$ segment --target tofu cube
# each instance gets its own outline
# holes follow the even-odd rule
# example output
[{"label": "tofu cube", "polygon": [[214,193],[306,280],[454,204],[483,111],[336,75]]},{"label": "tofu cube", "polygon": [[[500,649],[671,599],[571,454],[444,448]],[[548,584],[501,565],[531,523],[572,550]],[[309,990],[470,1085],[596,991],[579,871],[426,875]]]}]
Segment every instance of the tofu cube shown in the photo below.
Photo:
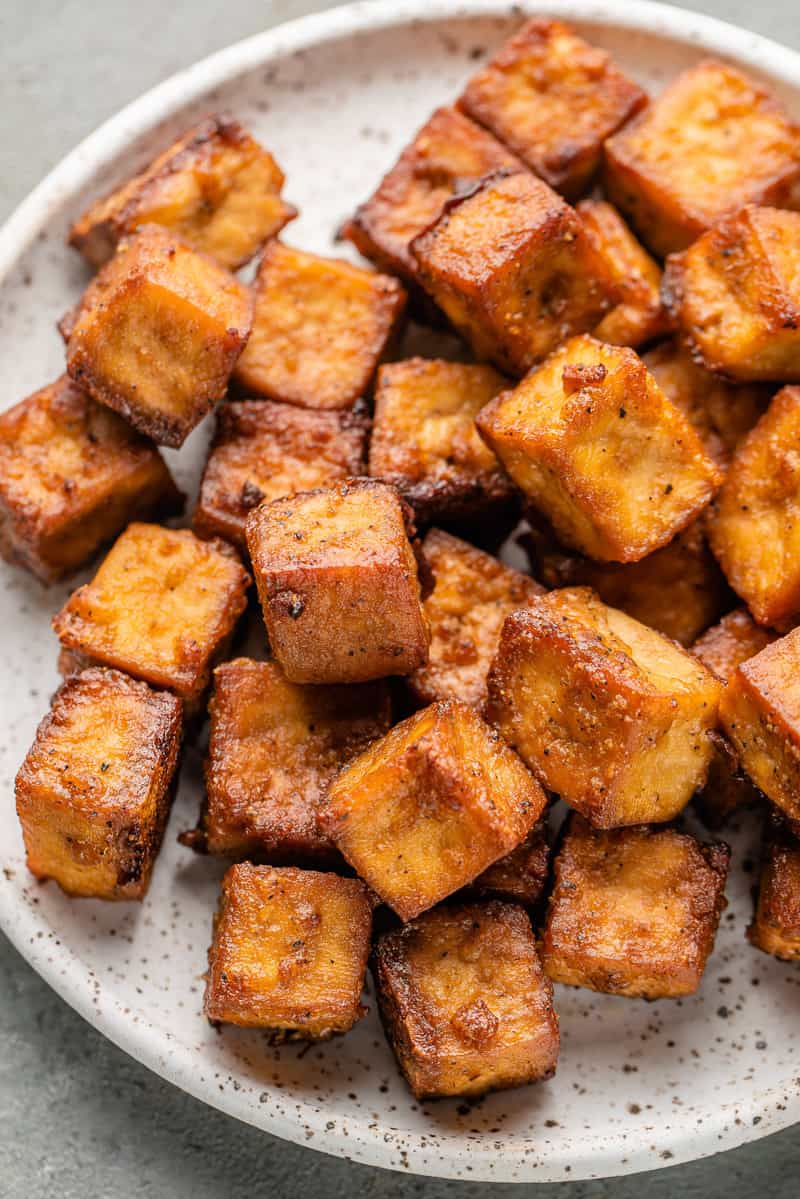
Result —
[{"label": "tofu cube", "polygon": [[723,843],[703,844],[691,836],[669,829],[634,828],[599,832],[578,816],[573,816],[554,864],[555,879],[541,944],[543,968],[553,981],[632,998],[678,998],[696,992],[713,946],[720,915],[725,906],[724,892],[731,850]]},{"label": "tofu cube", "polygon": [[407,683],[413,697],[421,705],[448,699],[459,700],[482,712],[487,698],[487,675],[498,644],[503,621],[510,612],[521,607],[544,590],[535,580],[505,565],[489,554],[439,529],[432,529],[426,535],[422,547],[426,562],[434,577],[434,588],[422,604],[431,630],[429,660],[409,675]]},{"label": "tofu cube", "polygon": [[516,509],[516,491],[498,460],[478,434],[473,420],[485,404],[509,384],[490,367],[416,358],[384,365],[378,372],[375,393],[375,413],[369,453],[369,474],[395,486],[414,511],[417,521],[424,524],[450,520],[467,522],[501,520]]},{"label": "tofu cube", "polygon": [[521,905],[527,908],[534,907],[545,892],[549,879],[550,852],[546,832],[546,817],[542,817],[522,842],[508,854],[490,866],[469,885],[467,891],[471,896],[483,899],[493,899]]},{"label": "tofu cube", "polygon": [[335,861],[338,857],[333,842],[320,825],[319,814],[331,782],[341,768],[391,727],[391,706],[388,686],[382,682],[352,686],[304,687],[287,682],[276,662],[239,659],[220,664],[214,672],[214,689],[209,707],[211,719],[209,750],[205,773],[206,793],[199,830],[184,838],[192,847],[240,858],[255,858],[275,862]]},{"label": "tofu cube", "polygon": [[224,876],[209,958],[204,1007],[210,1021],[269,1030],[277,1040],[319,1041],[349,1030],[367,1012],[360,1002],[370,944],[372,908],[367,889],[360,880],[290,867],[279,868],[242,863],[231,866]]},{"label": "tofu cube", "polygon": [[476,419],[479,431],[535,508],[549,520],[561,542],[597,560],[636,562],[661,547],[692,522],[712,498],[723,478],[686,418],[669,402],[634,351],[605,345],[587,335],[571,339],[516,387],[492,400]]},{"label": "tofu cube", "polygon": [[305,408],[320,409],[348,409],[360,398],[368,395],[377,366],[399,331],[406,306],[406,293],[397,279],[357,267],[345,261],[303,252],[273,241],[264,249],[254,288],[254,317],[251,337],[233,375],[238,385],[250,393]]},{"label": "tofu cube", "polygon": [[429,635],[422,607],[417,561],[407,531],[403,504],[395,490],[375,480],[357,479],[332,488],[315,490],[267,503],[252,511],[247,520],[247,541],[272,652],[291,683],[351,683],[408,673],[427,660]]},{"label": "tofu cube", "polygon": [[485,126],[552,187],[572,199],[586,191],[601,164],[604,141],[648,102],[645,92],[616,66],[607,52],[582,40],[569,26],[559,21],[536,18],[527,22],[469,82],[458,104],[472,119]]},{"label": "tofu cube", "polygon": [[64,375],[0,415],[0,553],[7,561],[26,567],[46,584],[65,577],[87,564],[103,544],[113,539],[130,520],[155,515],[170,515],[180,510],[183,499],[158,451],[114,413],[95,402]]},{"label": "tofu cube", "polygon": [[16,807],[23,832],[29,870],[40,879],[54,879],[67,894],[111,900],[140,900],[146,894],[170,809],[182,731],[181,701],[113,670],[91,668],[65,682],[57,692],[16,778]]},{"label": "tofu cube", "polygon": [[609,269],[575,211],[543,182],[527,172],[501,172],[488,177],[470,191],[453,196],[438,219],[410,243],[421,283],[480,359],[492,360],[500,370],[519,377],[570,336],[593,328],[618,297]]},{"label": "tofu cube", "polygon": [[547,787],[600,828],[669,821],[683,809],[706,778],[714,747],[708,733],[715,728],[721,684],[704,666],[677,645],[619,610],[606,606],[588,589],[563,589],[538,598],[506,618],[488,681],[488,717]]},{"label": "tofu cube", "polygon": [[766,816],[761,868],[755,914],[747,933],[749,941],[756,947],[781,960],[792,961],[800,959],[800,842],[787,821],[772,809]]},{"label": "tofu cube", "polygon": [[794,620],[800,613],[800,386],[781,389],[766,413],[737,449],[710,518],[711,545],[732,588],[745,600],[757,622],[772,626]]},{"label": "tofu cube", "polygon": [[684,249],[719,219],[749,203],[795,208],[800,200],[800,128],[766,88],[732,65],[715,60],[706,60],[680,74],[659,98],[606,143],[606,189],[611,200],[629,217],[647,245],[660,256]]},{"label": "tofu cube", "polygon": [[64,665],[93,663],[119,669],[156,687],[169,689],[185,701],[188,713],[196,713],[208,685],[214,663],[226,650],[235,626],[246,605],[246,593],[250,580],[232,549],[221,542],[202,542],[187,530],[173,530],[154,525],[133,522],[115,542],[91,582],[77,589],[52,621],[65,653]]},{"label": "tofu cube", "polygon": [[194,530],[202,537],[218,536],[234,544],[243,554],[247,552],[245,529],[248,513],[262,502],[329,485],[366,473],[366,446],[370,423],[365,411],[312,411],[264,400],[227,402],[218,409],[216,434],[207,459],[193,521]]},{"label": "tofu cube", "polygon": [[404,921],[412,918],[466,885],[521,842],[540,816],[547,802],[543,791],[520,760],[470,707],[456,701],[441,701],[404,720],[362,753],[332,782],[323,821],[338,847],[353,868]]},{"label": "tofu cube", "polygon": [[720,722],[736,751],[742,767],[755,785],[780,809],[793,820],[800,820],[800,628],[773,642],[738,666],[729,677],[720,702]]},{"label": "tofu cube", "polygon": [[614,206],[604,201],[586,199],[577,205],[577,211],[586,228],[594,239],[601,256],[605,259],[620,296],[619,302],[596,326],[594,333],[600,341],[634,348],[670,332],[672,321],[661,299],[662,269],[637,240]]},{"label": "tofu cube", "polygon": [[693,354],[705,367],[735,381],[759,381],[800,382],[800,213],[751,205],[723,219],[683,252],[668,258],[664,279],[664,294],[673,318]]},{"label": "tofu cube", "polygon": [[474,1096],[550,1078],[555,1071],[559,1049],[558,1019],[553,1006],[552,988],[542,971],[528,915],[516,905],[491,902],[439,908],[380,938],[374,952],[372,967],[384,1029],[404,1075],[415,1097]]},{"label": "tofu cube", "polygon": [[183,134],[142,171],[91,205],[71,227],[68,240],[95,268],[103,265],[113,254],[120,239],[147,223],[158,224],[188,242],[193,248],[213,256],[222,266],[234,271],[246,263],[267,239],[277,234],[297,213],[280,196],[285,177],[272,156],[235,121],[213,115]]},{"label": "tofu cube", "polygon": [[160,444],[178,447],[226,391],[229,377],[250,333],[253,306],[247,289],[211,258],[195,251],[168,231],[149,224],[120,242],[116,254],[88,286],[72,322],[67,347],[67,373],[96,400],[119,412],[135,428]]}]

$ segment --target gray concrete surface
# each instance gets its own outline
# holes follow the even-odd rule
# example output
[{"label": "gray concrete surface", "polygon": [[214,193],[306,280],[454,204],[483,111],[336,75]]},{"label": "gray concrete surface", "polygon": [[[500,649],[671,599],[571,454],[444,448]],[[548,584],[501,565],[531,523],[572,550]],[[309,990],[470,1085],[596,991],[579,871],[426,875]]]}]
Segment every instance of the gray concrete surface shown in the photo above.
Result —
[{"label": "gray concrete surface", "polygon": [[[129,1199],[257,1199],[261,1196],[341,1199],[424,1195],[430,1199],[511,1193],[511,1187],[450,1183],[402,1177],[324,1157],[278,1141],[207,1108],[163,1082],[107,1042],[58,999],[0,936],[0,1198],[5,1199]],[[179,68],[227,44],[290,17],[332,6],[311,0],[63,0],[0,0],[0,75],[2,90],[0,149],[0,220],[69,148],[122,105]],[[625,1180],[527,1187],[543,1199],[558,1193],[561,1199],[722,1199],[796,1199],[800,1174],[800,1132],[796,1128],[708,1161]],[[800,47],[796,0],[696,0],[693,6]]]}]

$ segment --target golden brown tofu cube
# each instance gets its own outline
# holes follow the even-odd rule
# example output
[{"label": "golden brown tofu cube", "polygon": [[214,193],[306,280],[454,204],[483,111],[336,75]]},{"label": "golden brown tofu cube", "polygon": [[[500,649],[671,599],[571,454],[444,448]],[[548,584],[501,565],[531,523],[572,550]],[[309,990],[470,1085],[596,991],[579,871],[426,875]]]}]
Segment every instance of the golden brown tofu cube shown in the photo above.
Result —
[{"label": "golden brown tofu cube", "polygon": [[466,890],[471,896],[519,904],[528,908],[534,907],[542,896],[548,883],[550,854],[546,833],[546,818],[542,818],[516,848],[492,865],[474,880]]},{"label": "golden brown tofu cube", "polygon": [[290,867],[278,868],[241,863],[233,866],[225,873],[209,956],[204,1009],[210,1021],[271,1030],[278,1039],[318,1041],[349,1030],[367,1011],[360,1003],[370,942],[372,907],[366,886],[359,880]]},{"label": "golden brown tofu cube", "polygon": [[601,164],[603,142],[647,102],[646,93],[616,67],[607,52],[584,41],[561,21],[536,18],[526,23],[470,81],[459,103],[466,113],[492,132],[553,188],[573,199],[586,190]]},{"label": "golden brown tofu cube", "polygon": [[478,429],[532,504],[548,519],[561,541],[596,559],[623,562],[637,561],[669,542],[709,504],[722,478],[687,419],[668,401],[635,352],[627,348],[607,346],[586,335],[570,340],[513,390],[500,394],[477,416]]},{"label": "golden brown tofu cube", "polygon": [[422,607],[417,561],[408,536],[403,504],[395,490],[375,480],[357,479],[333,488],[315,490],[267,503],[252,511],[247,520],[248,545],[272,652],[290,681],[300,683],[354,683],[392,675],[407,674],[427,660],[429,635]]},{"label": "golden brown tofu cube", "polygon": [[185,838],[192,846],[215,853],[280,862],[338,859],[333,842],[321,827],[318,817],[330,784],[337,772],[391,726],[391,707],[388,686],[382,682],[348,686],[306,687],[288,683],[275,662],[238,659],[219,665],[214,672],[214,689],[209,707],[211,719],[209,753],[206,768],[206,796],[199,830]]},{"label": "golden brown tofu cube", "polygon": [[297,212],[280,197],[285,176],[271,155],[234,120],[213,116],[187,132],[160,154],[148,167],[90,206],[72,226],[67,240],[98,268],[111,257],[120,239],[145,224],[154,223],[179,236],[194,248],[211,255],[223,266],[234,271],[248,261],[266,240],[278,233]]},{"label": "golden brown tofu cube", "polygon": [[479,186],[448,201],[439,218],[410,244],[422,284],[479,358],[493,361],[501,371],[518,376],[530,369],[569,336],[593,328],[618,296],[607,266],[575,211],[543,182],[528,172],[500,173],[487,177]]},{"label": "golden brown tofu cube", "polygon": [[759,949],[780,959],[790,961],[800,959],[800,841],[786,820],[773,809],[766,815],[761,867],[755,914],[747,933],[749,941]]},{"label": "golden brown tofu cube", "polygon": [[670,331],[672,321],[661,300],[661,268],[640,244],[613,205],[597,200],[584,200],[577,207],[578,213],[607,263],[620,296],[619,303],[603,318],[593,332],[598,339],[611,344],[637,347]]},{"label": "golden brown tofu cube", "polygon": [[486,681],[505,616],[543,592],[543,588],[531,578],[505,565],[489,554],[439,529],[431,529],[423,541],[423,554],[434,577],[434,588],[423,604],[431,633],[429,660],[409,676],[408,685],[414,698],[422,705],[442,699],[460,700],[482,712],[486,699]]},{"label": "golden brown tofu cube", "polygon": [[630,219],[648,246],[660,256],[686,248],[691,242],[723,216],[749,203],[797,208],[800,197],[800,130],[776,98],[764,87],[731,65],[708,59],[681,73],[660,97],[606,143],[606,188],[610,198]]},{"label": "golden brown tofu cube", "polygon": [[756,620],[765,625],[779,625],[800,615],[800,387],[788,387],[779,392],[766,413],[737,449],[713,510],[710,525],[711,545],[732,588],[745,600]]},{"label": "golden brown tofu cube", "polygon": [[752,206],[733,213],[700,237],[689,249],[668,259],[664,279],[665,300],[692,353],[707,368],[734,380],[800,382],[800,213]]},{"label": "golden brown tofu cube", "polygon": [[120,413],[137,429],[160,444],[178,447],[225,392],[233,367],[249,336],[252,318],[252,303],[248,290],[214,260],[195,251],[162,228],[150,224],[120,243],[116,253],[87,288],[71,328],[67,349],[67,373],[97,400]]},{"label": "golden brown tofu cube", "polygon": [[694,360],[688,349],[676,340],[669,340],[646,352],[641,358],[666,397],[686,415],[700,436],[707,453],[722,470],[726,469],[737,446],[762,415],[770,397],[769,388],[759,384],[732,384],[711,373]]},{"label": "golden brown tofu cube", "polygon": [[514,508],[516,492],[510,480],[475,428],[474,419],[483,406],[509,384],[490,367],[415,358],[380,367],[376,383],[374,421],[369,453],[369,474],[395,486],[413,509],[419,522],[500,518]]},{"label": "golden brown tofu cube", "polygon": [[188,530],[176,530],[133,522],[115,542],[91,582],[77,589],[52,622],[66,655],[67,666],[75,659],[116,668],[157,687],[171,690],[186,702],[188,711],[195,712],[209,683],[214,662],[225,652],[238,619],[246,605],[246,593],[250,580],[233,550],[222,542],[201,541]]},{"label": "golden brown tofu cube", "polygon": [[681,647],[620,611],[606,606],[588,588],[554,591],[506,617],[488,683],[488,717],[545,784],[599,828],[668,821],[678,814],[705,780],[714,748],[708,734],[715,727],[721,686],[717,679]]},{"label": "golden brown tofu cube", "polygon": [[341,412],[311,411],[263,400],[227,402],[218,409],[216,434],[206,463],[193,522],[195,531],[202,537],[218,536],[235,544],[240,551],[246,552],[245,524],[249,512],[260,503],[335,483],[365,473],[367,436],[371,422],[365,412],[350,410]]},{"label": "golden brown tofu cube", "polygon": [[273,241],[264,249],[254,289],[254,314],[252,336],[236,367],[234,379],[245,390],[278,401],[315,409],[347,409],[369,392],[377,366],[400,329],[406,303],[406,292],[396,279],[351,265],[347,262],[300,251]]},{"label": "golden brown tofu cube", "polygon": [[705,844],[672,829],[657,830],[644,827],[599,832],[578,816],[573,816],[554,864],[555,880],[540,948],[544,969],[553,981],[627,997],[676,998],[696,992],[713,946],[719,918],[725,904],[724,891],[731,853],[724,843]]},{"label": "golden brown tofu cube", "polygon": [[331,785],[323,821],[338,847],[357,872],[403,920],[409,920],[467,884],[520,843],[541,815],[546,803],[544,792],[520,760],[470,707],[456,701],[440,701],[400,723],[352,762]]},{"label": "golden brown tofu cube", "polygon": [[95,402],[64,375],[0,415],[0,553],[8,561],[26,567],[45,583],[61,579],[88,563],[103,544],[113,539],[130,520],[155,515],[168,515],[179,511],[183,500],[159,452],[114,413]]},{"label": "golden brown tofu cube", "polygon": [[58,691],[16,778],[16,806],[24,837],[29,870],[41,879],[53,878],[67,894],[113,900],[140,900],[146,894],[171,804],[182,731],[182,704],[175,696],[157,691],[116,671],[92,668],[64,682]]},{"label": "golden brown tofu cube", "polygon": [[720,719],[724,730],[736,750],[742,767],[756,786],[779,808],[794,820],[800,820],[800,628],[773,642],[738,666],[728,679],[720,703]]},{"label": "golden brown tofu cube", "polygon": [[501,168],[522,169],[523,164],[490,134],[453,107],[438,108],[406,148],[370,198],[360,206],[342,232],[354,245],[381,269],[398,276],[413,287],[417,281],[417,266],[409,247],[411,241],[439,216],[445,203],[468,182],[474,182]]},{"label": "golden brown tofu cube", "polygon": [[529,918],[519,906],[497,902],[442,907],[380,937],[373,955],[372,967],[384,1029],[409,1086],[417,1097],[473,1096],[549,1078],[555,1071],[559,1049],[558,1019],[553,1006],[552,987],[542,971]]}]

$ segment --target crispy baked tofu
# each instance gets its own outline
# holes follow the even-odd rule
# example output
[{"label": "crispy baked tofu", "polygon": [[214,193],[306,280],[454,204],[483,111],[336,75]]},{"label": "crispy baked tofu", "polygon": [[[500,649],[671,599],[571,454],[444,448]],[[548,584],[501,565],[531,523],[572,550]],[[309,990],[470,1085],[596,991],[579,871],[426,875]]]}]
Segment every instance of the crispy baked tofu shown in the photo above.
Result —
[{"label": "crispy baked tofu", "polygon": [[508,854],[491,865],[468,886],[467,892],[472,898],[491,899],[518,904],[527,908],[533,908],[545,892],[549,879],[550,852],[546,832],[546,817],[542,817],[519,845]]},{"label": "crispy baked tofu", "polygon": [[16,778],[16,807],[23,832],[29,869],[40,879],[53,879],[69,895],[115,900],[140,900],[146,894],[171,804],[182,733],[182,704],[174,695],[157,691],[114,670],[91,668],[64,682],[57,692]]},{"label": "crispy baked tofu", "polygon": [[675,322],[695,357],[708,369],[738,381],[800,382],[800,213],[750,205],[721,220],[685,251],[668,258],[664,278],[664,296]]},{"label": "crispy baked tofu", "polygon": [[429,633],[422,606],[417,560],[408,535],[404,505],[395,490],[376,480],[355,479],[335,487],[314,490],[264,504],[252,511],[247,519],[247,541],[272,652],[290,681],[298,683],[354,683],[392,675],[406,675],[428,660]]},{"label": "crispy baked tofu", "polygon": [[64,651],[63,665],[69,670],[78,665],[93,663],[119,669],[156,687],[171,690],[186,702],[188,714],[196,714],[208,684],[214,663],[225,653],[237,622],[246,605],[246,594],[250,579],[233,550],[223,542],[201,541],[188,530],[173,530],[150,524],[132,523],[114,543],[91,582],[77,589],[52,621]]},{"label": "crispy baked tofu", "polygon": [[710,518],[711,545],[732,588],[744,599],[758,623],[779,626],[800,616],[800,386],[781,389],[766,413],[737,449]]},{"label": "crispy baked tofu", "polygon": [[209,1021],[270,1030],[276,1040],[322,1040],[349,1030],[367,1012],[360,1002],[370,944],[372,907],[366,886],[359,880],[316,871],[242,863],[231,866],[224,877],[209,958],[204,1008]]},{"label": "crispy baked tofu", "polygon": [[239,658],[216,667],[210,705],[211,729],[205,774],[206,794],[199,829],[183,839],[193,847],[228,856],[280,862],[332,862],[338,857],[330,837],[321,828],[318,817],[330,783],[340,769],[391,726],[391,703],[387,684],[380,682],[350,686],[304,687],[287,682],[276,662]]},{"label": "crispy baked tofu", "polygon": [[506,617],[488,681],[487,716],[545,785],[600,828],[668,821],[678,814],[705,780],[714,748],[708,734],[716,725],[721,684],[701,663],[665,637],[616,609],[605,606],[588,587],[550,592]]},{"label": "crispy baked tofu", "polygon": [[576,210],[608,266],[620,296],[619,303],[595,326],[594,335],[601,341],[635,348],[669,332],[673,324],[660,295],[662,272],[660,266],[639,243],[614,206],[604,201],[588,199],[579,203]]},{"label": "crispy baked tofu", "polygon": [[508,385],[506,380],[490,367],[414,358],[381,366],[376,380],[374,420],[369,452],[369,474],[395,486],[414,511],[418,523],[503,519],[516,510],[516,491],[501,465],[475,429],[474,418],[484,405]]},{"label": "crispy baked tofu", "polygon": [[421,283],[480,359],[489,360],[507,374],[520,376],[572,335],[593,328],[619,296],[608,267],[575,211],[542,181],[528,172],[499,172],[449,201],[436,221],[410,243]]},{"label": "crispy baked tofu", "polygon": [[552,987],[543,973],[528,915],[517,905],[492,902],[441,907],[379,938],[373,955],[372,968],[385,1032],[409,1086],[418,1098],[479,1095],[491,1090],[514,1087],[553,1076],[559,1052],[558,1018],[553,1006]]},{"label": "crispy baked tofu", "polygon": [[477,428],[531,503],[549,520],[561,542],[602,561],[635,562],[667,544],[707,506],[723,478],[686,418],[668,401],[635,352],[627,348],[608,346],[585,334],[568,341],[514,389],[500,394],[477,416]]},{"label": "crispy baked tofu", "polygon": [[749,203],[795,208],[800,202],[800,129],[769,90],[732,65],[707,59],[679,75],[661,96],[605,144],[606,163],[605,184],[610,199],[627,215],[647,245],[660,256],[683,249],[719,219]]},{"label": "crispy baked tofu", "polygon": [[377,366],[398,335],[406,307],[406,293],[398,280],[335,259],[304,252],[273,241],[264,249],[254,287],[254,318],[251,338],[235,369],[234,380],[248,392],[308,409],[347,409],[369,392]]},{"label": "crispy baked tofu", "polygon": [[747,931],[748,940],[756,947],[780,959],[790,961],[800,959],[800,842],[787,821],[772,808],[766,815],[759,885],[754,919]]},{"label": "crispy baked tofu", "polygon": [[632,998],[676,998],[696,992],[713,946],[718,922],[725,905],[724,892],[731,852],[725,843],[705,844],[672,829],[630,828],[599,832],[578,816],[572,816],[554,865],[554,884],[541,943],[542,961],[546,972],[553,981]]},{"label": "crispy baked tofu", "polygon": [[248,290],[213,259],[194,250],[172,234],[154,225],[148,225],[120,242],[116,253],[89,285],[71,324],[66,356],[68,374],[96,400],[117,411],[137,429],[160,444],[177,447],[225,393],[233,367],[247,341],[252,323],[252,303]]},{"label": "crispy baked tofu", "polygon": [[544,792],[514,752],[466,704],[450,700],[436,703],[400,723],[346,767],[330,787],[322,822],[351,866],[403,920],[411,919],[477,878],[486,868],[518,846],[539,818],[547,802]]},{"label": "crispy baked tofu", "polygon": [[26,567],[46,584],[66,577],[88,563],[103,544],[113,539],[130,520],[179,512],[183,499],[158,451],[114,413],[94,401],[65,375],[0,415],[0,553],[9,562]]},{"label": "crispy baked tofu", "polygon": [[487,674],[496,650],[503,621],[508,614],[545,591],[535,580],[505,565],[492,556],[442,530],[430,529],[422,543],[423,554],[434,577],[434,588],[423,604],[431,634],[429,660],[408,676],[407,684],[415,700],[422,705],[445,699],[459,700],[482,712],[485,705]]},{"label": "crispy baked tofu", "polygon": [[534,172],[552,187],[572,200],[587,190],[601,163],[603,142],[648,102],[645,93],[615,65],[607,52],[582,40],[570,27],[559,21],[536,18],[527,22],[469,82],[458,104],[468,115],[488,129],[531,167]]},{"label": "crispy baked tofu", "polygon": [[207,459],[193,521],[194,530],[202,537],[218,536],[233,543],[242,553],[246,553],[245,523],[249,512],[263,502],[340,482],[352,476],[363,475],[366,469],[366,447],[370,424],[366,411],[312,411],[264,400],[229,401],[218,409],[216,434]]},{"label": "crispy baked tofu", "polygon": [[271,155],[234,120],[212,115],[180,137],[142,171],[91,205],[71,227],[68,240],[95,268],[103,265],[113,254],[119,240],[144,224],[158,224],[185,240],[192,247],[213,256],[223,266],[234,271],[246,263],[267,239],[277,234],[298,213],[280,197],[285,176]]},{"label": "crispy baked tofu", "polygon": [[742,767],[755,785],[780,809],[793,820],[800,820],[800,627],[770,644],[738,666],[729,677],[721,697],[719,713],[722,727],[735,748]]}]

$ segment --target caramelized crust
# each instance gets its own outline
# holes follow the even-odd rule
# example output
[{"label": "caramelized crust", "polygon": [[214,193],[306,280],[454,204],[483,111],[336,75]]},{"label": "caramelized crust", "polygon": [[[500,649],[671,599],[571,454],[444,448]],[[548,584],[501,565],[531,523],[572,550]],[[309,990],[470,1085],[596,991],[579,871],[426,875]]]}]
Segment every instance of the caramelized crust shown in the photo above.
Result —
[{"label": "caramelized crust", "polygon": [[746,608],[740,607],[728,613],[717,624],[710,628],[697,640],[692,648],[692,653],[723,682],[727,682],[738,667],[777,639],[778,634],[755,623]]},{"label": "caramelized crust", "polygon": [[469,895],[483,899],[493,899],[519,904],[527,908],[533,908],[545,892],[549,878],[550,853],[546,833],[546,817],[542,817],[522,842],[506,856],[498,860],[474,880],[467,889]]},{"label": "caramelized crust", "polygon": [[754,918],[747,932],[748,939],[756,947],[780,959],[790,961],[800,959],[800,842],[785,820],[773,808],[765,817],[764,840],[758,894]]}]

